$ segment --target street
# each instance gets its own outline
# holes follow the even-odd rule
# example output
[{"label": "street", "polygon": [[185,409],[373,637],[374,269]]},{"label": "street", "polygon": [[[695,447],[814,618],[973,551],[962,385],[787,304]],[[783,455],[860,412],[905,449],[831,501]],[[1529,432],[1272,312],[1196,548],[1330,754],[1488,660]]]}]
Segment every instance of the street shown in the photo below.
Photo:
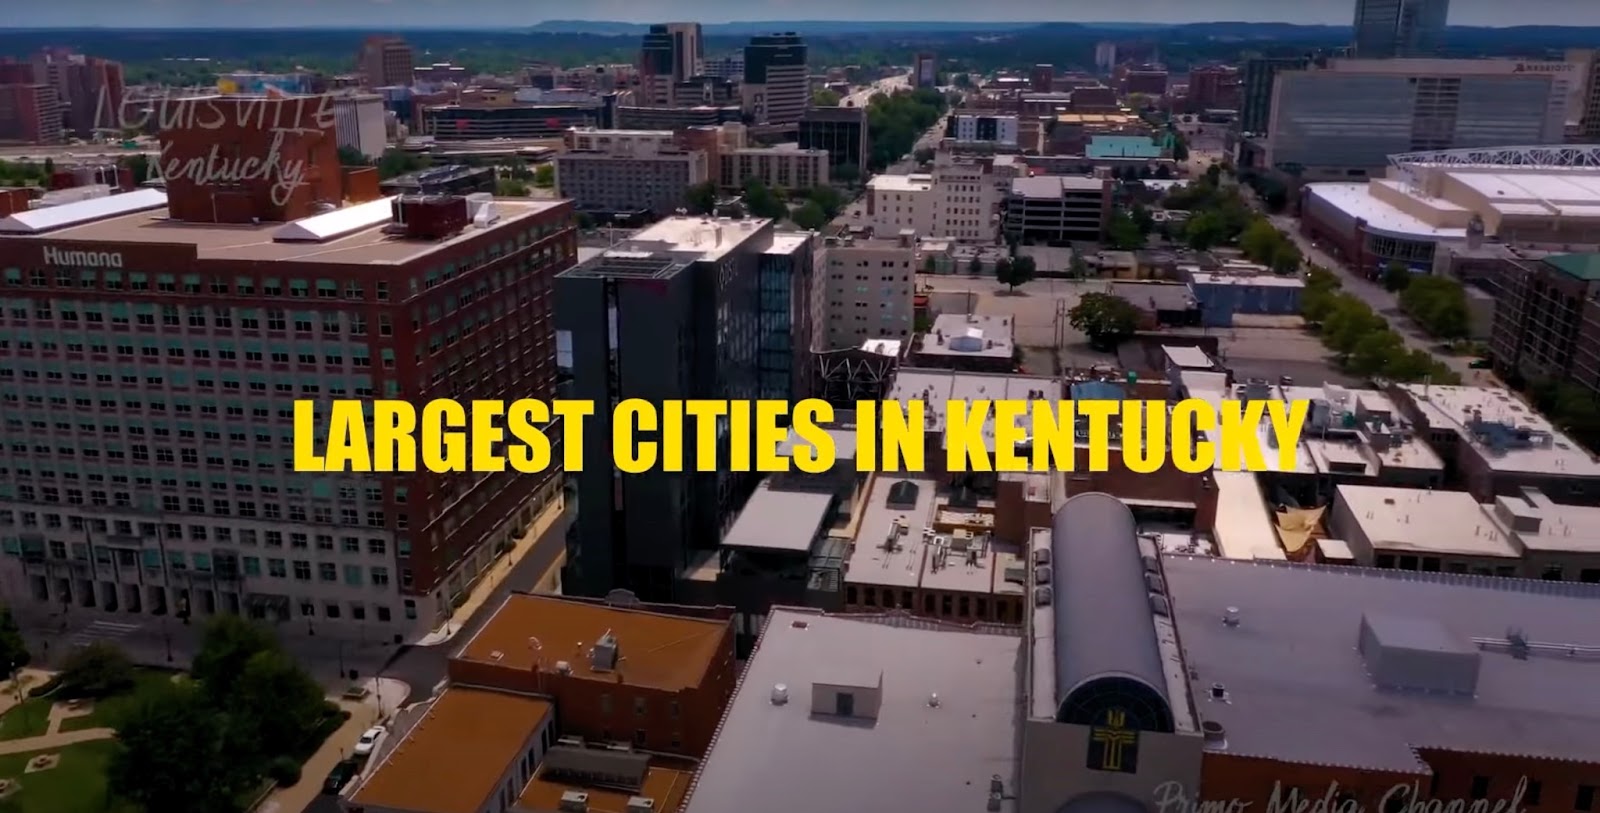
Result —
[{"label": "street", "polygon": [[909,73],[880,79],[858,90],[854,91],[840,101],[839,106],[850,107],[866,107],[869,103],[871,98],[878,93],[892,94],[900,90],[910,89]]}]

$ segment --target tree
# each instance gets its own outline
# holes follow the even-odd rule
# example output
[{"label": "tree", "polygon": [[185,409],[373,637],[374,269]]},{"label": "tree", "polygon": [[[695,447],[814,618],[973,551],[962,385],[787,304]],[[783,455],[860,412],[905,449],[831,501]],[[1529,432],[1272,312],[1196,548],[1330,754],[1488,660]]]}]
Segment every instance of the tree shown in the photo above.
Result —
[{"label": "tree", "polygon": [[385,152],[377,162],[380,179],[384,180],[428,168],[431,164],[431,159],[423,155],[418,155],[401,150],[392,149]]},{"label": "tree", "polygon": [[1187,222],[1184,229],[1184,238],[1189,247],[1197,251],[1205,251],[1223,242],[1226,237],[1226,225],[1221,216],[1211,211],[1204,211],[1194,214]]},{"label": "tree", "polygon": [[527,197],[531,191],[526,183],[511,178],[501,178],[496,181],[496,195],[500,197]]},{"label": "tree", "polygon": [[1390,330],[1380,330],[1370,331],[1357,340],[1349,356],[1347,367],[1351,372],[1361,375],[1375,375],[1390,367],[1394,360],[1405,353],[1403,342],[1397,334]]},{"label": "tree", "polygon": [[685,193],[685,203],[691,214],[700,215],[707,215],[712,214],[716,206],[717,198],[717,191],[716,184],[711,181],[707,181],[688,187]]},{"label": "tree", "polygon": [[1287,239],[1267,218],[1255,218],[1239,237],[1239,247],[1246,257],[1257,263],[1269,263],[1277,250]]},{"label": "tree", "polygon": [[846,202],[844,195],[830,185],[819,185],[810,189],[807,194],[808,198],[819,206],[828,220],[835,218],[842,212]]},{"label": "tree", "polygon": [[1284,239],[1274,251],[1268,264],[1273,272],[1280,275],[1291,275],[1299,271],[1303,261],[1303,257],[1297,246],[1290,241]]},{"label": "tree", "polygon": [[933,254],[929,254],[924,258],[923,269],[923,273],[928,274],[932,274],[937,273],[937,259]]},{"label": "tree", "polygon": [[260,651],[251,657],[233,684],[233,692],[227,707],[241,726],[246,727],[262,756],[289,754],[305,743],[309,733],[317,727],[326,706],[322,689],[298,664],[281,651]]},{"label": "tree", "polygon": [[366,155],[351,145],[342,145],[337,148],[337,153],[340,165],[344,167],[363,167],[371,164]]},{"label": "tree", "polygon": [[1130,211],[1130,216],[1141,235],[1148,236],[1154,229],[1154,218],[1145,206],[1136,202]]},{"label": "tree", "polygon": [[1075,279],[1087,279],[1090,275],[1090,269],[1081,251],[1073,248],[1069,264],[1069,275]]},{"label": "tree", "polygon": [[831,176],[834,181],[845,184],[852,184],[860,180],[860,168],[853,164],[843,164],[831,170]]},{"label": "tree", "polygon": [[968,271],[971,276],[978,276],[982,274],[983,270],[983,263],[980,257],[973,256],[968,265]]},{"label": "tree", "polygon": [[796,225],[803,229],[810,231],[820,230],[827,225],[829,219],[821,206],[814,200],[808,200],[793,213],[791,218]]},{"label": "tree", "polygon": [[812,95],[811,102],[812,107],[838,107],[842,98],[838,93],[826,88],[816,90]]},{"label": "tree", "polygon": [[752,177],[746,180],[744,186],[744,202],[746,207],[753,216],[761,218],[780,219],[789,216],[788,207],[777,194],[758,179]]},{"label": "tree", "polygon": [[1145,238],[1134,221],[1126,212],[1118,211],[1112,215],[1107,227],[1107,243],[1117,250],[1133,250],[1141,248],[1145,245]]},{"label": "tree", "polygon": [[1105,293],[1091,292],[1083,295],[1079,303],[1068,312],[1070,324],[1077,330],[1085,334],[1089,340],[1091,347],[1101,350],[1110,350],[1137,332],[1140,315],[1138,310],[1126,299]]},{"label": "tree", "polygon": [[933,148],[918,148],[913,153],[913,159],[916,163],[921,164],[929,163],[935,159],[936,152]]},{"label": "tree", "polygon": [[108,696],[130,688],[134,684],[133,666],[126,654],[112,644],[96,642],[73,650],[63,662],[61,670],[54,682],[57,686],[56,695],[62,698],[98,698]]},{"label": "tree", "polygon": [[1399,301],[1402,310],[1427,332],[1434,337],[1449,339],[1465,337],[1469,331],[1470,315],[1464,290],[1459,282],[1448,278],[1429,275],[1415,277],[1400,294]]},{"label": "tree", "polygon": [[55,164],[53,158],[49,157],[46,157],[43,164],[43,172],[46,179],[47,180],[52,177],[55,171]]},{"label": "tree", "polygon": [[1401,261],[1391,261],[1386,265],[1382,281],[1384,288],[1392,293],[1398,293],[1406,290],[1412,280],[1412,273]]},{"label": "tree", "polygon": [[183,684],[170,684],[139,693],[117,728],[117,746],[108,767],[108,786],[115,795],[149,811],[184,811],[188,813],[236,813],[239,797],[255,783],[260,760],[230,716],[211,708],[198,688]]},{"label": "tree", "polygon": [[1327,347],[1346,357],[1353,352],[1361,339],[1371,333],[1387,329],[1387,323],[1360,300],[1348,295],[1340,295],[1323,321],[1322,337]]},{"label": "tree", "polygon": [[8,674],[13,671],[27,665],[31,658],[24,639],[9,607],[0,607],[0,667],[5,667]]},{"label": "tree", "polygon": [[1036,272],[1036,264],[1033,257],[1024,255],[1016,257],[1008,261],[1002,261],[1003,265],[997,265],[996,276],[998,281],[1007,285],[1011,291],[1033,279]]},{"label": "tree", "polygon": [[536,167],[533,173],[533,181],[534,185],[540,188],[551,188],[555,186],[555,168],[553,164],[549,163],[544,163]]},{"label": "tree", "polygon": [[1008,256],[1002,256],[995,262],[994,269],[996,279],[1002,281],[1011,274],[1013,260]]},{"label": "tree", "polygon": [[210,621],[203,633],[201,646],[192,663],[191,675],[205,689],[207,696],[222,706],[233,694],[235,683],[253,657],[260,653],[280,651],[280,644],[267,627],[245,618],[230,614],[219,614]]},{"label": "tree", "polygon": [[1205,182],[1214,187],[1219,185],[1222,171],[1220,165],[1212,164],[1205,169],[1204,176]]}]

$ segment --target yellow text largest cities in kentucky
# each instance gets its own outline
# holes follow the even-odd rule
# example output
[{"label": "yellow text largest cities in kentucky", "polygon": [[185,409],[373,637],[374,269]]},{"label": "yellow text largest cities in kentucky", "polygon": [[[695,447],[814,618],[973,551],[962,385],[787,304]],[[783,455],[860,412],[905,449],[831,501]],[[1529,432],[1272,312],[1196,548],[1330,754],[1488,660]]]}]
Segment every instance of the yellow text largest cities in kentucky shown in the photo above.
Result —
[{"label": "yellow text largest cities in kentucky", "polygon": [[[825,401],[625,400],[612,409],[601,427],[593,401],[524,399],[510,402],[433,400],[419,406],[404,400],[298,401],[295,406],[295,469],[318,472],[538,472],[550,468],[558,451],[563,469],[578,472],[588,465],[613,466],[624,473],[709,471],[824,472],[833,468],[839,455],[834,433],[853,432],[853,467],[859,471],[919,472],[930,469],[928,455],[942,449],[944,458],[932,468],[950,472],[1107,471],[1115,458],[1134,473],[1152,473],[1168,465],[1191,474],[1209,470],[1292,470],[1308,408],[1307,401],[1104,401],[994,400],[950,401],[932,405],[919,401],[858,401],[851,426],[832,428],[834,408]],[[600,429],[601,459],[591,459],[584,442],[587,429]]]}]

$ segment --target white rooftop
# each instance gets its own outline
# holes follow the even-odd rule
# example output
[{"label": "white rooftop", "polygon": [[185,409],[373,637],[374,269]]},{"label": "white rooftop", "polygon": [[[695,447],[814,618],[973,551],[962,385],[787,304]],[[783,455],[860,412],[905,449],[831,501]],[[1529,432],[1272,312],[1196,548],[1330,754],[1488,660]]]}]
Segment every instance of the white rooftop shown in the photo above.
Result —
[{"label": "white rooftop", "polygon": [[897,175],[879,174],[869,180],[868,187],[872,190],[888,192],[904,192],[927,191],[933,187],[933,177],[927,174]]},{"label": "white rooftop", "polygon": [[[893,386],[885,400],[904,401],[923,400],[926,427],[928,431],[942,431],[945,425],[947,403],[951,400],[997,400],[1002,399],[1059,401],[1062,396],[1060,383],[1052,378],[988,373],[975,373],[919,368],[902,368],[896,373]],[[993,450],[993,423],[992,416],[985,426],[986,448]],[[1017,419],[1018,426],[1031,433],[1031,415],[1025,414]],[[927,454],[944,453],[930,449]]]},{"label": "white rooftop", "polygon": [[1305,281],[1299,277],[1272,274],[1262,275],[1253,275],[1201,272],[1190,274],[1192,283],[1198,285],[1233,285],[1282,288],[1305,288]]},{"label": "white rooftop", "polygon": [[[1362,536],[1377,550],[1512,559],[1520,558],[1521,552],[1502,526],[1484,511],[1471,494],[1462,492],[1354,485],[1338,485],[1335,498],[1334,518],[1342,522],[1346,517],[1358,527]],[[1337,533],[1348,536],[1348,529],[1336,528]],[[1338,509],[1342,504],[1349,513]]]},{"label": "white rooftop", "polygon": [[1174,367],[1205,371],[1212,370],[1214,366],[1209,356],[1201,348],[1190,346],[1164,346],[1162,348],[1168,360]]},{"label": "white rooftop", "polygon": [[1217,508],[1214,523],[1214,535],[1220,555],[1225,558],[1251,560],[1282,560],[1287,559],[1278,540],[1275,521],[1269,510],[1255,473],[1217,470],[1213,474],[1217,490]]},{"label": "white rooftop", "polygon": [[[924,529],[931,526],[935,509],[937,482],[933,479],[885,472],[875,476],[870,491],[861,507],[856,536],[846,568],[846,583],[853,584],[908,588],[918,588],[929,546],[924,540]],[[892,488],[899,482],[910,482],[916,489],[913,507],[890,507],[887,503]],[[886,545],[892,530],[899,529],[893,548]]]},{"label": "white rooftop", "polygon": [[1381,235],[1406,239],[1465,239],[1465,228],[1442,228],[1436,227],[1373,196],[1367,183],[1313,183],[1307,185],[1311,194],[1324,201],[1349,217],[1366,221],[1368,230]]},{"label": "white rooftop", "polygon": [[981,357],[986,358],[1010,358],[1014,351],[1014,327],[1011,316],[964,314],[942,314],[935,318],[932,329],[918,338],[917,353],[924,355]]},{"label": "white rooftop", "polygon": [[115,216],[164,207],[168,201],[165,191],[156,189],[142,189],[128,193],[95,198],[16,213],[0,220],[0,233],[34,234]]},{"label": "white rooftop", "polygon": [[614,247],[614,250],[633,252],[670,252],[697,255],[695,259],[718,260],[763,230],[772,221],[765,219],[735,219],[680,216],[666,218],[634,234]]},{"label": "white rooftop", "polygon": [[[812,813],[819,810],[1013,813],[1016,809],[1019,683],[1022,639],[1013,631],[959,628],[925,620],[866,615],[829,615],[775,607],[684,804],[683,813]],[[817,684],[849,680],[856,717],[840,718],[835,689]],[[1004,786],[999,807],[989,807],[992,776],[999,776]],[[850,664],[849,672],[873,678],[839,676],[837,664]]]},{"label": "white rooftop", "polygon": [[[1491,470],[1502,472],[1524,472],[1558,476],[1591,477],[1600,476],[1600,462],[1509,390],[1483,387],[1404,384],[1399,386],[1410,395],[1431,426],[1452,429],[1481,456]],[[1487,424],[1500,424],[1525,437],[1513,443],[1496,445],[1495,435],[1479,436],[1467,426],[1477,414]]]}]

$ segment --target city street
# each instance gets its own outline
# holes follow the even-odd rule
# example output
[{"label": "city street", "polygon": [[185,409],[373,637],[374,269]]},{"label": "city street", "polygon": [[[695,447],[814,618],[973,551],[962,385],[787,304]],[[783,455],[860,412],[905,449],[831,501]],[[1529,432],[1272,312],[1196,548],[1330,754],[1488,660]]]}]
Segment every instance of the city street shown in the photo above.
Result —
[{"label": "city street", "polygon": [[866,107],[872,96],[878,93],[892,94],[896,91],[910,89],[909,74],[904,74],[885,78],[876,81],[871,84],[854,91],[840,101],[840,106],[855,107]]},{"label": "city street", "polygon": [[1273,224],[1292,239],[1309,262],[1340,273],[1344,291],[1358,298],[1389,321],[1390,326],[1404,341],[1408,348],[1422,350],[1430,354],[1462,376],[1464,382],[1481,381],[1489,377],[1486,371],[1470,369],[1471,357],[1448,355],[1439,351],[1440,342],[1428,336],[1400,310],[1397,297],[1378,284],[1351,270],[1316,246],[1300,233],[1297,219],[1286,215],[1274,215],[1269,218]]}]

